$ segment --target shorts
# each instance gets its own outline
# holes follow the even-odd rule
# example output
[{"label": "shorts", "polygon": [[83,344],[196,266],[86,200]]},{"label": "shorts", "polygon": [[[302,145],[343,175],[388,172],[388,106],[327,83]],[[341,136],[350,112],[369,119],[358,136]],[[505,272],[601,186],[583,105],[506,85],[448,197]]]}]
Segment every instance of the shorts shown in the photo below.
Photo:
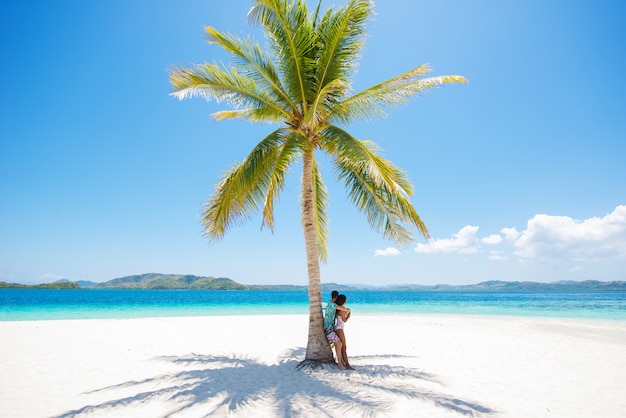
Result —
[{"label": "shorts", "polygon": [[327,331],[326,334],[327,339],[330,344],[332,344],[338,341],[340,341],[340,339],[336,333],[335,331]]}]

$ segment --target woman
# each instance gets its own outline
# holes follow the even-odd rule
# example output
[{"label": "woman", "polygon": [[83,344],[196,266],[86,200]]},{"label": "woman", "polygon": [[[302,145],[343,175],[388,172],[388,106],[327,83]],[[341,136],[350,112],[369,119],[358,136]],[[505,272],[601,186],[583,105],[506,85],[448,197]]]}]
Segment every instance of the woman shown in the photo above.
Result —
[{"label": "woman", "polygon": [[[337,304],[336,317],[335,332],[339,338],[341,347],[339,349],[336,343],[336,352],[340,369],[345,369],[354,370],[349,363],[347,352],[345,333],[344,332],[345,323],[350,317],[350,310],[345,308],[344,305],[348,299],[342,294],[337,296],[335,303]],[[342,310],[338,307],[344,308]],[[339,362],[340,358],[342,362]]]}]

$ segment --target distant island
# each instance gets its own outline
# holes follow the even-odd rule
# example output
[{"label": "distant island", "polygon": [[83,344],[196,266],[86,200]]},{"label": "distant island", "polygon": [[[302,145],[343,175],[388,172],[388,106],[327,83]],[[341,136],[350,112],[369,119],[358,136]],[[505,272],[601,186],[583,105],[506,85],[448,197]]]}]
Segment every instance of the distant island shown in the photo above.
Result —
[{"label": "distant island", "polygon": [[548,283],[533,282],[527,281],[487,281],[476,284],[468,285],[443,285],[424,286],[411,284],[403,285],[396,285],[380,288],[399,291],[403,290],[416,291],[440,291],[455,292],[453,291],[478,292],[485,291],[494,292],[498,291],[505,292],[546,292],[550,291],[561,292],[584,292],[607,291],[626,291],[626,281],[610,281],[606,282],[594,280],[588,280],[586,281],[560,281]]},{"label": "distant island", "polygon": [[52,283],[48,283],[33,285],[28,285],[13,283],[8,283],[0,281],[0,289],[5,288],[22,288],[45,289],[81,289],[81,286],[77,283],[65,280],[61,280]]},{"label": "distant island", "polygon": [[[140,275],[127,276],[100,283],[88,281],[75,281],[61,280],[51,283],[32,285],[0,282],[0,288],[65,289],[132,289],[155,290],[258,290],[305,290],[309,287],[302,285],[244,285],[227,278],[218,278],[202,276],[149,273]],[[589,280],[585,281],[561,281],[549,283],[544,283],[525,281],[487,281],[476,284],[466,285],[427,285],[411,284],[380,286],[362,285],[345,285],[334,283],[321,283],[322,291],[338,290],[343,291],[372,290],[383,291],[421,291],[444,292],[587,292],[626,291],[626,281],[607,281]]]},{"label": "distant island", "polygon": [[61,280],[51,283],[35,285],[25,285],[21,284],[0,282],[0,288],[22,288],[45,289],[127,289],[164,290],[248,290],[248,286],[239,284],[230,279],[225,278],[202,277],[190,275],[177,275],[148,273],[150,274],[136,275],[113,279],[106,282],[100,283],[85,281],[79,281],[73,282],[65,280]]},{"label": "distant island", "polygon": [[92,283],[88,282],[78,283],[85,288],[110,289],[139,289],[162,290],[248,290],[247,286],[237,283],[230,279],[188,275],[178,275],[150,273],[148,274],[129,276],[118,278],[101,283]]}]

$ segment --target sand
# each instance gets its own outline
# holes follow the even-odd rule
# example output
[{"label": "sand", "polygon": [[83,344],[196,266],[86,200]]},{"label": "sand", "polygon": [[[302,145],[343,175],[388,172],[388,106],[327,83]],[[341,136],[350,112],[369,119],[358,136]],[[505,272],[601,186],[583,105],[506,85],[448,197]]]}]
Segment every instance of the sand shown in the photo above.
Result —
[{"label": "sand", "polygon": [[622,417],[626,416],[626,322],[459,316],[383,315],[355,315],[346,325],[348,351],[355,371],[341,371],[333,367],[305,372],[296,370],[306,347],[308,317],[304,315],[211,317],[95,320],[0,322],[0,417],[202,417],[206,416],[273,417]]}]

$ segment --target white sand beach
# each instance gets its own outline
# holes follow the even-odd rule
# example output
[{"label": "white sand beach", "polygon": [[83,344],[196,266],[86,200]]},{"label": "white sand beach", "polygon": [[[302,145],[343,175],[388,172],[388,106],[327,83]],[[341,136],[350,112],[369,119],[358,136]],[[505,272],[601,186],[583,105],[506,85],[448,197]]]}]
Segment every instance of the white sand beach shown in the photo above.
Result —
[{"label": "white sand beach", "polygon": [[307,336],[308,315],[206,317],[104,320],[0,322],[0,416],[5,417],[178,417],[230,416],[251,417],[469,417],[626,417],[626,322],[491,317],[398,315],[356,315],[346,324],[348,351],[355,371],[341,371],[331,367],[316,371],[296,371],[297,364],[303,359]]}]

